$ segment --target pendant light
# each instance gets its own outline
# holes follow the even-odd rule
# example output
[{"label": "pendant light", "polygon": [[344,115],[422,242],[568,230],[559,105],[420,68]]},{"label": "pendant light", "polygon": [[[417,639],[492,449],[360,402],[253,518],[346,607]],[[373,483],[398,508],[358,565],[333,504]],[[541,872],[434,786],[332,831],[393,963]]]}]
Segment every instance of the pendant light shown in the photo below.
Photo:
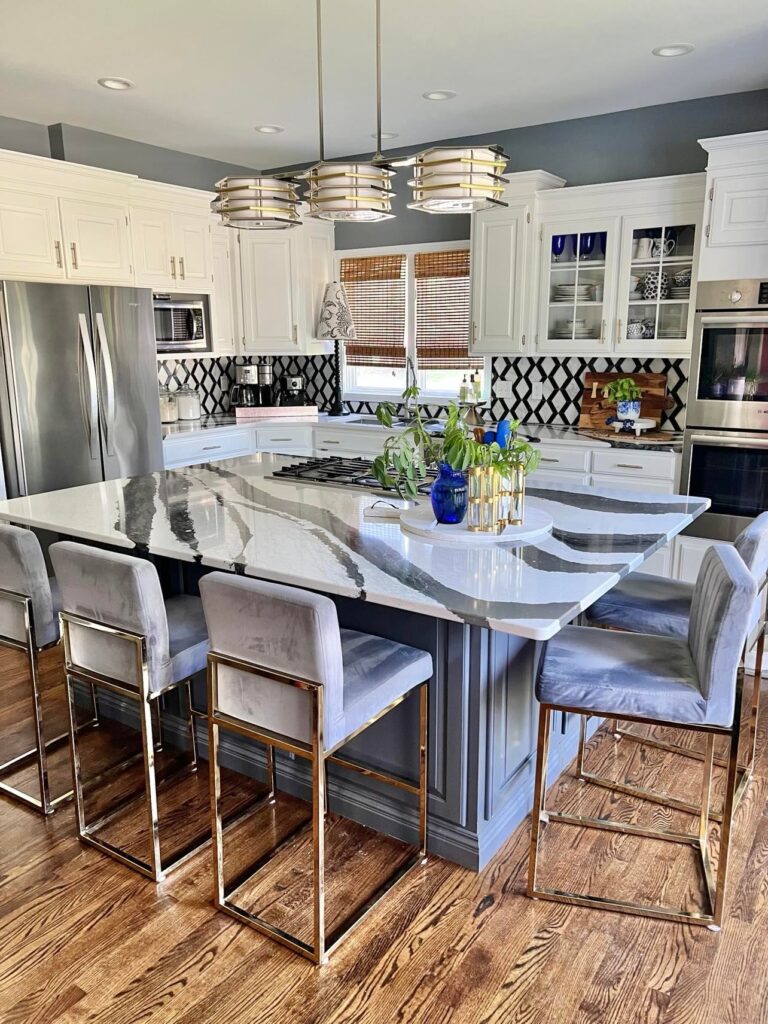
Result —
[{"label": "pendant light", "polygon": [[320,161],[306,172],[309,188],[308,196],[309,210],[307,216],[321,219],[353,223],[369,223],[392,218],[391,207],[391,179],[394,172],[384,161],[381,152],[381,59],[380,0],[376,0],[376,68],[377,90],[377,150],[369,163],[325,161],[323,106],[322,32],[321,0],[316,0],[318,95],[319,149]]},{"label": "pendant light", "polygon": [[220,214],[223,224],[236,228],[267,230],[284,229],[300,225],[298,179],[291,176],[256,176],[251,177],[237,176],[224,178],[216,183],[217,197],[211,204],[212,212]]},{"label": "pendant light", "polygon": [[490,145],[485,147],[443,148],[431,148],[418,153],[412,159],[414,177],[407,182],[413,191],[413,200],[407,207],[434,214],[466,214],[496,206],[508,206],[501,198],[508,180],[502,176],[509,159],[498,146]]}]

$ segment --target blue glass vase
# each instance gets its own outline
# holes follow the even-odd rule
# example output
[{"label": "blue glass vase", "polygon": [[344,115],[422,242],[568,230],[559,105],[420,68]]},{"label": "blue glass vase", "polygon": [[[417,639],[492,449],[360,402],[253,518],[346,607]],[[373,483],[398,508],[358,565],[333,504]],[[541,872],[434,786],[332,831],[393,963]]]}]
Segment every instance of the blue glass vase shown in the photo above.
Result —
[{"label": "blue glass vase", "polygon": [[468,495],[466,477],[462,471],[453,469],[448,463],[442,462],[439,466],[439,474],[432,486],[430,496],[433,512],[438,523],[445,524],[458,524],[462,522],[466,514],[468,501]]}]

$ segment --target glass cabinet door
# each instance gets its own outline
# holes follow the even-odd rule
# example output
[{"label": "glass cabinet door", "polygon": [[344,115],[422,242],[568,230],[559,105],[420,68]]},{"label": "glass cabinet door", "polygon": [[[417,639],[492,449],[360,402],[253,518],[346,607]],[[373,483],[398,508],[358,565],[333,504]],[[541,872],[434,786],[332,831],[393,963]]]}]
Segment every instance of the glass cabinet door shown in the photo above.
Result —
[{"label": "glass cabinet door", "polygon": [[610,315],[619,222],[615,219],[601,220],[594,221],[552,222],[543,224],[540,311],[538,350],[569,354],[576,354],[606,351],[612,342]]},{"label": "glass cabinet door", "polygon": [[618,298],[617,351],[639,355],[686,352],[690,349],[694,316],[695,274],[698,236],[698,210],[681,210],[672,213],[661,223],[655,219],[634,216],[623,218],[622,255]]}]

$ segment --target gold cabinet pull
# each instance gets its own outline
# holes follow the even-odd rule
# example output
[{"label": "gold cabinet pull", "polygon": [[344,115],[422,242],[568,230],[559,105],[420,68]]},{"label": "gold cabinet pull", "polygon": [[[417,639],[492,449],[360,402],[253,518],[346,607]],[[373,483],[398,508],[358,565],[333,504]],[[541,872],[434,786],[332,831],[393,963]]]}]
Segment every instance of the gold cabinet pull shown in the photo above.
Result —
[{"label": "gold cabinet pull", "polygon": [[617,321],[617,336],[616,338],[617,344],[622,342],[622,320],[620,317]]},{"label": "gold cabinet pull", "polygon": [[61,243],[59,240],[55,240],[54,244],[56,264],[59,268],[63,268],[62,253]]},{"label": "gold cabinet pull", "polygon": [[298,329],[296,324],[293,324],[292,331],[292,339],[294,343],[298,343]]},{"label": "gold cabinet pull", "polygon": [[179,271],[181,280],[185,280],[185,264],[184,257],[180,255],[179,260]]},{"label": "gold cabinet pull", "polygon": [[525,347],[526,345],[526,335],[524,334],[522,334],[522,347]]},{"label": "gold cabinet pull", "polygon": [[175,256],[170,256],[171,271],[171,275],[172,279],[176,280],[176,260]]},{"label": "gold cabinet pull", "polygon": [[70,243],[70,247],[72,259],[72,263],[73,269],[78,270],[78,265],[76,244],[74,241]]},{"label": "gold cabinet pull", "polygon": [[601,323],[600,340],[599,338],[601,344],[605,343],[606,320],[602,319]]}]

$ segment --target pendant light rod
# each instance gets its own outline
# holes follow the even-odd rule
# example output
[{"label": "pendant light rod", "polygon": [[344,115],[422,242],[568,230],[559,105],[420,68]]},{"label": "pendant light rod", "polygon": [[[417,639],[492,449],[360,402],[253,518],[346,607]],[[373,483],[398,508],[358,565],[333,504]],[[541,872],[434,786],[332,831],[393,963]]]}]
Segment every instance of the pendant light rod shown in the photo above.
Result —
[{"label": "pendant light rod", "polygon": [[317,60],[318,104],[319,148],[319,158],[321,162],[325,160],[323,101],[323,76],[322,53],[322,25],[321,0],[316,0],[316,26]]},{"label": "pendant light rod", "polygon": [[381,90],[381,0],[375,0],[376,22],[376,103],[377,125],[376,137],[377,141],[377,147],[373,159],[380,160],[383,158],[381,150],[382,139]]}]

